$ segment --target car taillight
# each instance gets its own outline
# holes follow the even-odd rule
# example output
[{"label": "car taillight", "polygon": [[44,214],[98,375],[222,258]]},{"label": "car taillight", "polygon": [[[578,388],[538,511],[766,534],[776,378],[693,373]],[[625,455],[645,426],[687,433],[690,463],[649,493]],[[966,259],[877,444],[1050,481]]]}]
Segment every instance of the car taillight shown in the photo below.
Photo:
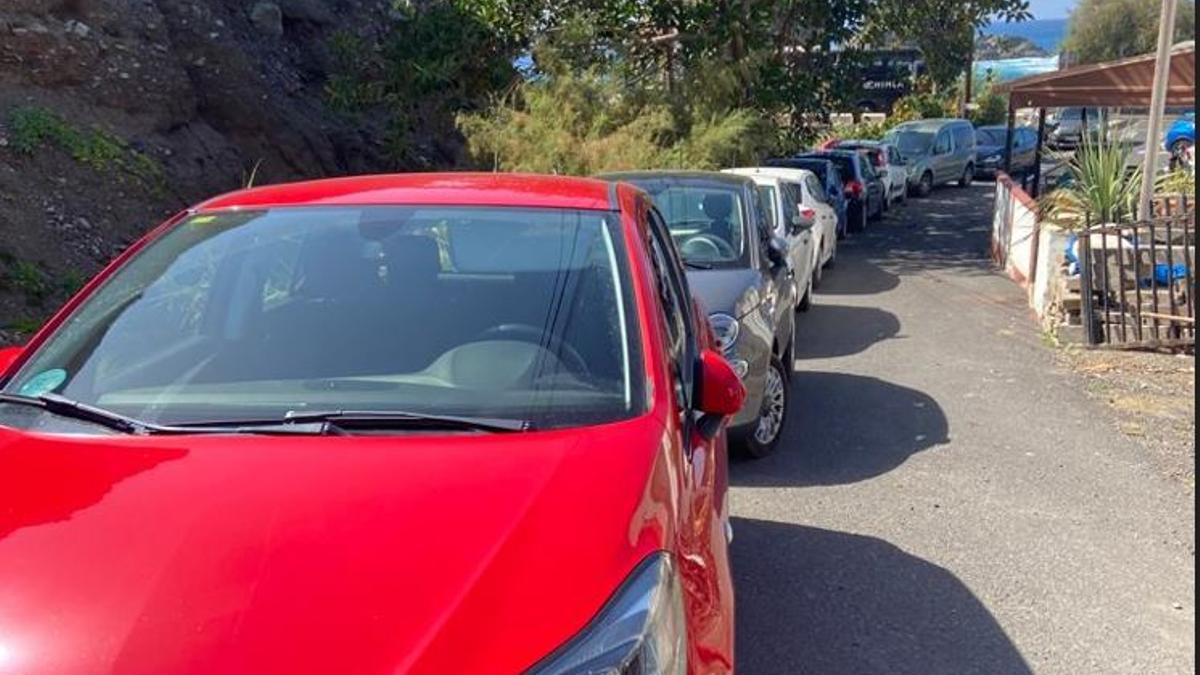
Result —
[{"label": "car taillight", "polygon": [[863,192],[863,187],[862,183],[856,180],[853,180],[846,183],[845,187],[845,191],[848,196],[856,199],[861,197]]}]

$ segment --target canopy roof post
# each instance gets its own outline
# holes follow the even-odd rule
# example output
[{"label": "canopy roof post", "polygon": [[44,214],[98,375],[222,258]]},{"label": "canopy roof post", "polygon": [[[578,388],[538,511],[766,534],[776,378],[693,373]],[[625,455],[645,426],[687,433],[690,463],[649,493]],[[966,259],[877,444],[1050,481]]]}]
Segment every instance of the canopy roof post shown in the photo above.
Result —
[{"label": "canopy roof post", "polygon": [[1166,102],[1168,82],[1170,78],[1171,62],[1170,48],[1174,32],[1177,4],[1177,0],[1162,0],[1159,32],[1145,148],[1145,156],[1137,216],[1147,220],[1151,215],[1150,210],[1157,170],[1157,163],[1163,114]]},{"label": "canopy roof post", "polygon": [[1040,196],[1041,190],[1042,174],[1043,146],[1046,124],[1047,111],[1045,107],[1039,108],[1038,119],[1037,139],[1035,152],[1034,169],[1034,177],[1032,189],[1032,195],[1035,199]]},{"label": "canopy roof post", "polygon": [[1008,108],[1006,138],[1004,160],[1004,171],[1011,176],[1012,166],[1012,157],[1014,144],[1015,126],[1015,115],[1016,111],[1012,100],[1010,96]]}]

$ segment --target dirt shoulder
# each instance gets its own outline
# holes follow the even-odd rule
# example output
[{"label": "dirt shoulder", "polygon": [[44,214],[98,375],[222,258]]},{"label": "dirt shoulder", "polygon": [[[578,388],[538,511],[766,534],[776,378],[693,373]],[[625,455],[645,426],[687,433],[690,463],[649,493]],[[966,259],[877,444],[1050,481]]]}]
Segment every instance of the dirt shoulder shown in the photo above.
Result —
[{"label": "dirt shoulder", "polygon": [[1114,414],[1106,421],[1119,433],[1138,442],[1147,449],[1156,465],[1166,474],[1186,484],[1189,490],[1195,490],[1195,355],[1089,350],[1071,347],[1058,352],[1065,365],[1084,379],[1086,393],[1102,403]]}]

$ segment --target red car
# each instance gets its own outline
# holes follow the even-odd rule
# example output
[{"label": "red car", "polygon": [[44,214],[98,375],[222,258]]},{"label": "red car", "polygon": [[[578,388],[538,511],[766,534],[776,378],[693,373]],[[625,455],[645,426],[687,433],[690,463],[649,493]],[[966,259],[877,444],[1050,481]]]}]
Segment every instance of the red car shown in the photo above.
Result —
[{"label": "red car", "polygon": [[651,200],[632,186],[562,177],[450,174],[350,178],[259,188],[216,198],[173,218],[136,244],[84,288],[26,347],[0,352],[0,671],[31,673],[727,673],[733,669],[733,595],[727,551],[725,420],[741,406],[745,390],[727,363],[713,350],[668,233],[647,221]]}]

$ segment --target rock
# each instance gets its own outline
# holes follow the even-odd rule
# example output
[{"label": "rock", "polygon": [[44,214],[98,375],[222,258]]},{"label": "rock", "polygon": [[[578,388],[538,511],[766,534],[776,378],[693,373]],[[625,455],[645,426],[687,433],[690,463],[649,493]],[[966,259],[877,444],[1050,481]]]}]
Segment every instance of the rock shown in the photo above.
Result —
[{"label": "rock", "polygon": [[65,22],[64,26],[67,32],[71,33],[79,37],[84,38],[88,37],[91,32],[91,28],[86,24],[77,20],[72,19]]},{"label": "rock", "polygon": [[317,24],[330,24],[335,22],[336,18],[332,11],[327,7],[327,3],[322,0],[280,0],[280,6],[283,16],[290,20],[311,22]]},{"label": "rock", "polygon": [[1003,35],[985,35],[977,39],[975,57],[980,60],[999,60],[1016,58],[1045,57],[1050,55],[1027,38]]},{"label": "rock", "polygon": [[250,19],[257,30],[265,35],[278,36],[283,35],[283,26],[282,22],[283,16],[281,8],[273,2],[257,2],[250,11]]}]

